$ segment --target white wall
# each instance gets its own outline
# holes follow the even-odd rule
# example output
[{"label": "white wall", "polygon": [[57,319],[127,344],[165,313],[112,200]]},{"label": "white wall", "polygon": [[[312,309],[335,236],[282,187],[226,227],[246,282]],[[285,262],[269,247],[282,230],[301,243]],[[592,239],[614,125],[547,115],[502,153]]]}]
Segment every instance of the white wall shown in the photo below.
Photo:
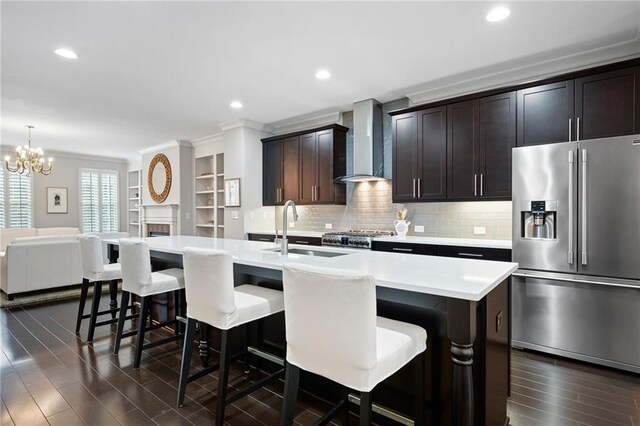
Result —
[{"label": "white wall", "polygon": [[[120,213],[119,227],[121,231],[126,231],[127,225],[127,160],[49,151],[44,155],[54,157],[53,172],[47,176],[39,174],[33,175],[33,221],[32,226],[40,228],[49,227],[80,227],[80,203],[79,170],[83,168],[94,169],[114,170],[118,172],[119,185]],[[68,214],[47,214],[46,209],[46,195],[47,187],[64,187],[68,189]],[[13,147],[3,145],[1,157],[8,155],[15,159]]]}]

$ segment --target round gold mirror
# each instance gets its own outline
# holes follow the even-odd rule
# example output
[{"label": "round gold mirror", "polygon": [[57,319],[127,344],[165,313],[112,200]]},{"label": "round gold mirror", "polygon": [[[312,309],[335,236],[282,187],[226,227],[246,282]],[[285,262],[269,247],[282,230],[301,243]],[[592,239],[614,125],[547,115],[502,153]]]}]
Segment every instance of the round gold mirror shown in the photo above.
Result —
[{"label": "round gold mirror", "polygon": [[152,199],[157,203],[162,203],[168,196],[171,186],[172,175],[170,163],[165,154],[157,154],[152,159],[149,167],[147,180],[148,184],[148,189]]}]

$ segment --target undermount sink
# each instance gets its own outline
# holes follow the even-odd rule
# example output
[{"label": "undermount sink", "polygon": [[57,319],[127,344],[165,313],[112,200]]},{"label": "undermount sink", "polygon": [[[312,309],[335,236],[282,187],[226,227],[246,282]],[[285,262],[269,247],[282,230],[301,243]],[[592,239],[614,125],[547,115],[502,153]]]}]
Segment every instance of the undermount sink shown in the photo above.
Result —
[{"label": "undermount sink", "polygon": [[[310,256],[323,257],[334,257],[346,255],[349,253],[341,253],[333,252],[321,251],[306,249],[293,248],[289,248],[288,251],[289,254],[293,254]],[[274,248],[270,249],[263,249],[266,251],[279,252],[282,250],[279,248]]]}]

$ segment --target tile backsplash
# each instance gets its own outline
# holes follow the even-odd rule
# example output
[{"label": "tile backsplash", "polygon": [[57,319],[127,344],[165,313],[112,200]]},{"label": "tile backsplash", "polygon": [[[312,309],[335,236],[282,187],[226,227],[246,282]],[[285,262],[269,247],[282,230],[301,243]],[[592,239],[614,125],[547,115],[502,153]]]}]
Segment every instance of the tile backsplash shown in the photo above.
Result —
[{"label": "tile backsplash", "polygon": [[[392,230],[396,211],[403,208],[408,208],[408,219],[411,223],[409,235],[443,237],[494,239],[511,239],[511,201],[408,203],[404,204],[392,203],[391,182],[386,181],[355,183],[347,186],[347,206],[332,205],[324,206],[298,206],[299,219],[295,226],[295,231],[305,231],[326,232],[325,224],[331,223],[333,230],[359,229],[374,230]],[[245,220],[246,230],[272,232],[276,225],[281,229],[282,207],[263,207],[253,211],[250,218]],[[473,234],[474,227],[484,227],[487,232],[483,235]],[[417,233],[413,230],[415,225],[424,226],[424,232]]]}]

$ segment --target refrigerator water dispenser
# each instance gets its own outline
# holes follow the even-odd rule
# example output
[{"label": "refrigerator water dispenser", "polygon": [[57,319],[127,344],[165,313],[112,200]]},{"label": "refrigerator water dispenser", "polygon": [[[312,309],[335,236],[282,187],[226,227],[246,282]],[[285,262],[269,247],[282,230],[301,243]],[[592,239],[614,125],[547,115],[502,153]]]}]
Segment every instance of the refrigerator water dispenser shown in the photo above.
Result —
[{"label": "refrigerator water dispenser", "polygon": [[538,201],[531,201],[527,200],[522,202],[521,211],[521,238],[539,240],[556,240],[557,206],[557,201],[544,200]]}]

